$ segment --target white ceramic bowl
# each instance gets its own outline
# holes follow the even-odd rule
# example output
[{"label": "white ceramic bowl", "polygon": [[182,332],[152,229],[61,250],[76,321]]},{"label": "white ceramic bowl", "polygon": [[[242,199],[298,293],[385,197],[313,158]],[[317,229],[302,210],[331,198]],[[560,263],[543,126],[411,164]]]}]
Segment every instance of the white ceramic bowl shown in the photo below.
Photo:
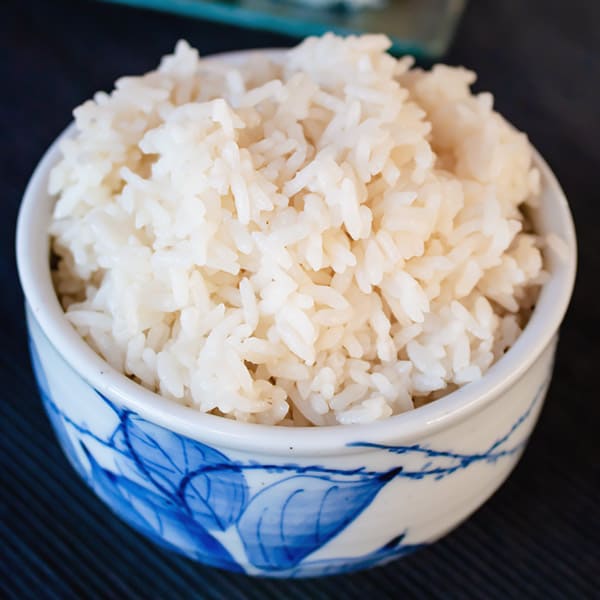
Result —
[{"label": "white ceramic bowl", "polygon": [[576,266],[576,244],[572,220],[564,194],[544,161],[536,155],[536,163],[542,174],[543,192],[539,210],[532,216],[538,232],[556,234],[564,241],[566,256],[549,251],[544,258],[552,276],[544,286],[530,321],[515,345],[480,380],[412,412],[367,425],[296,429],[246,424],[206,414],[173,403],[146,390],[116,371],[91,350],[66,320],[53,289],[49,270],[47,229],[53,200],[46,191],[49,171],[60,157],[56,141],[38,165],[24,196],[17,226],[17,255],[20,278],[25,293],[33,364],[45,407],[68,458],[87,483],[124,520],[159,543],[205,563],[254,575],[295,577],[325,575],[382,564],[439,538],[466,518],[496,490],[517,463],[540,412],[552,372],[557,333],[572,292]]}]

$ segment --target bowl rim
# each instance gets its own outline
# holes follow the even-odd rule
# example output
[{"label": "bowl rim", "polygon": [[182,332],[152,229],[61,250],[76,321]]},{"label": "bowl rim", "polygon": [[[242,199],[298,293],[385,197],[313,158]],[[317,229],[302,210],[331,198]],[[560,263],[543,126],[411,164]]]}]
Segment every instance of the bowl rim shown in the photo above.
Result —
[{"label": "bowl rim", "polygon": [[[245,423],[209,414],[178,404],[144,388],[113,368],[90,348],[66,319],[53,288],[48,261],[48,237],[46,232],[52,200],[47,190],[48,175],[60,156],[59,143],[73,133],[76,127],[72,122],[48,148],[36,168],[25,190],[17,221],[16,248],[18,272],[29,310],[56,351],[87,382],[110,399],[159,425],[191,438],[235,449],[254,450],[261,453],[317,455],[332,452],[357,452],[349,444],[358,440],[373,443],[407,443],[431,434],[477,412],[503,393],[524,375],[552,341],[566,312],[574,286],[577,258],[575,228],[566,198],[556,178],[542,157],[534,150],[534,163],[541,173],[543,201],[548,202],[556,215],[553,231],[566,243],[568,254],[561,258],[553,252],[545,252],[545,261],[550,263],[550,278],[542,287],[536,306],[526,327],[508,352],[489,368],[480,380],[470,383],[433,402],[410,411],[368,424],[338,425],[319,427],[288,427]],[[277,54],[271,50],[254,50],[214,55],[233,62],[251,53]]]}]

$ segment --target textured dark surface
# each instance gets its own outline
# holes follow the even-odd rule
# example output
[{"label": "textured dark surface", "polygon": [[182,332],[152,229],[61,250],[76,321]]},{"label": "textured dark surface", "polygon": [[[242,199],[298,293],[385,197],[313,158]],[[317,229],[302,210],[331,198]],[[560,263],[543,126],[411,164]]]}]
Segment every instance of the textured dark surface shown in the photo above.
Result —
[{"label": "textured dark surface", "polygon": [[600,476],[598,376],[599,304],[594,293],[600,269],[600,217],[598,184],[600,168],[600,3],[592,1],[472,0],[446,62],[470,66],[479,73],[478,88],[494,91],[499,109],[519,127],[525,130],[556,172],[570,200],[578,230],[580,253],[578,284],[562,333],[554,379],[540,423],[520,464],[503,488],[463,526],[435,545],[387,567],[348,576],[294,582],[255,580],[203,567],[154,547],[115,518],[79,481],[56,444],[35,389],[28,358],[21,295],[14,262],[14,226],[20,198],[33,167],[47,146],[69,121],[71,109],[98,89],[109,89],[116,76],[146,71],[183,36],[205,53],[243,48],[293,44],[293,39],[126,8],[79,1],[6,1],[0,4],[0,80],[4,83],[0,98],[0,171],[4,217],[0,223],[0,385],[0,594],[13,598],[382,598],[386,597],[461,598],[600,598]]}]

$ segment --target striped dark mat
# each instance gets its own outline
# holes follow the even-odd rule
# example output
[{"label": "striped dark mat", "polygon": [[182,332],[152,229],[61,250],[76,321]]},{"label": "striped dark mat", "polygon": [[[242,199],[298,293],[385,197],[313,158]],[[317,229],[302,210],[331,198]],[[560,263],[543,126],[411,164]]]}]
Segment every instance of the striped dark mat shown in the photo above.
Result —
[{"label": "striped dark mat", "polygon": [[591,293],[600,268],[597,173],[600,169],[597,104],[600,93],[600,44],[596,28],[600,18],[600,4],[582,0],[562,1],[479,0],[470,4],[447,62],[471,66],[479,72],[482,88],[495,90],[500,109],[530,136],[555,169],[572,202],[582,249],[579,284],[562,336],[555,377],[541,421],[521,464],[500,491],[466,523],[439,543],[384,568],[321,580],[281,581],[253,579],[209,569],[154,547],[113,516],[79,481],[56,444],[35,389],[28,360],[21,297],[14,266],[13,231],[20,196],[37,159],[70,118],[70,109],[98,89],[107,89],[118,75],[146,71],[183,36],[207,53],[238,48],[290,45],[288,38],[82,0],[28,1],[8,0],[0,6],[0,77],[8,84],[0,95],[2,208],[6,217],[0,221],[0,368],[2,388],[0,411],[0,596],[8,598],[229,599],[374,598],[600,598],[600,472],[598,391],[591,383],[598,370],[598,308]]}]

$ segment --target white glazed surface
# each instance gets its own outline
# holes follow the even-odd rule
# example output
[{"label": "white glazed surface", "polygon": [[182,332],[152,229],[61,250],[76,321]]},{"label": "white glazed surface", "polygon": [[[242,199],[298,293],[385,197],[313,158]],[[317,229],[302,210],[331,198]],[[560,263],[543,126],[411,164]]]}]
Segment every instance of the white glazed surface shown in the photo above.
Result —
[{"label": "white glazed surface", "polygon": [[[65,450],[80,473],[113,510],[154,539],[201,561],[254,574],[285,576],[319,575],[380,564],[441,536],[462,521],[493,493],[515,465],[540,412],[552,370],[557,331],[570,298],[575,274],[576,251],[573,225],[564,195],[546,164],[536,154],[536,163],[542,174],[543,194],[539,214],[532,215],[539,232],[558,234],[566,243],[568,259],[562,261],[550,251],[544,256],[552,277],[544,287],[531,320],[513,348],[478,381],[418,410],[370,425],[288,429],[238,423],[173,404],[144,389],[113,370],[89,348],[68,323],[53,291],[48,266],[48,241],[46,230],[53,201],[46,192],[49,170],[59,157],[55,143],[40,163],[26,191],[18,222],[17,247],[19,271],[29,308],[29,326],[38,378],[46,407]],[[173,463],[181,482],[202,463],[199,447],[223,457],[226,464],[219,469],[234,478],[212,481],[212,496],[205,482],[186,500],[171,489],[173,482],[139,464],[135,448],[115,447],[112,441],[123,414],[156,433],[163,456],[192,448],[197,465]],[[348,514],[340,521],[326,503],[326,497],[348,507]],[[137,490],[157,496],[151,509],[142,504]],[[295,494],[304,502],[305,514],[288,509]],[[243,498],[229,511],[230,496],[243,488]],[[207,538],[197,546],[199,532]],[[389,545],[392,539],[405,535],[399,542]],[[214,551],[211,540],[224,550]],[[138,464],[132,466],[131,451]],[[112,410],[100,394],[113,404]]]}]

